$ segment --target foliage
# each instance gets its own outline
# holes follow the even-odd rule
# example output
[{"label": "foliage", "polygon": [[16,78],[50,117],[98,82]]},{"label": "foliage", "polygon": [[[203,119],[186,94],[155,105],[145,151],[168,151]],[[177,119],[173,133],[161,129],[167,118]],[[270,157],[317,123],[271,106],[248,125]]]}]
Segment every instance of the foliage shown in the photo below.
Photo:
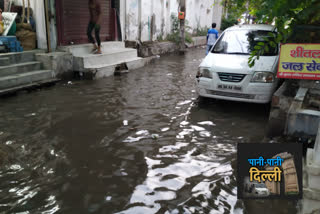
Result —
[{"label": "foliage", "polygon": [[222,18],[220,30],[224,31],[226,29],[229,27],[234,26],[232,25],[236,25],[238,24],[238,20],[235,18],[231,16],[227,18]]},{"label": "foliage", "polygon": [[179,32],[175,32],[175,33],[168,34],[166,38],[166,40],[177,43],[179,43],[180,39],[180,35]]},{"label": "foliage", "polygon": [[175,14],[172,13],[170,19],[171,17],[172,30],[171,28],[172,33],[178,32],[180,28],[180,22],[178,18]]},{"label": "foliage", "polygon": [[204,28],[200,28],[198,27],[195,31],[194,36],[206,36],[208,32],[209,28],[205,27]]},{"label": "foliage", "polygon": [[255,60],[258,60],[260,55],[269,48],[274,46],[274,43],[279,43],[294,42],[292,39],[292,34],[295,28],[300,25],[320,25],[320,13],[318,12],[320,9],[320,0],[223,0],[227,7],[229,11],[229,7],[233,12],[233,14],[240,14],[245,11],[249,11],[252,16],[256,17],[256,23],[273,23],[277,32],[274,37],[271,41],[267,37],[264,42],[262,42],[255,47],[255,51],[252,51],[249,61],[249,66],[254,66]]},{"label": "foliage", "polygon": [[159,42],[164,41],[163,35],[162,34],[158,36],[157,37],[157,41],[161,41]]},{"label": "foliage", "polygon": [[[270,32],[267,37],[264,38],[264,41],[260,41],[252,47],[255,49],[251,50],[251,54],[248,62],[250,67],[253,67],[255,63],[255,60],[259,60],[260,56],[265,54],[266,53],[270,52],[271,48],[273,50],[277,48],[281,37],[281,34],[280,37],[277,33],[273,32],[274,33]],[[250,35],[249,37],[249,42],[253,40],[254,39],[250,39]]]},{"label": "foliage", "polygon": [[[180,35],[180,21],[176,15],[174,14],[172,14],[171,17],[172,28],[171,33],[167,35],[166,40],[174,42],[178,44],[179,44],[181,40]],[[192,41],[192,37],[190,33],[186,31],[192,28],[189,26],[187,21],[185,21],[185,40],[187,43],[191,43]]]},{"label": "foliage", "polygon": [[[177,43],[178,44],[179,44],[181,40],[180,36],[180,32],[176,32],[174,33],[168,34],[166,38],[166,40]],[[190,33],[186,32],[185,33],[185,41],[188,43],[192,43],[193,39],[192,41],[192,35]]]},{"label": "foliage", "polygon": [[246,2],[250,0],[223,0],[221,3],[225,8],[226,9],[228,18],[230,18],[237,19],[241,17],[241,15],[247,11]]}]

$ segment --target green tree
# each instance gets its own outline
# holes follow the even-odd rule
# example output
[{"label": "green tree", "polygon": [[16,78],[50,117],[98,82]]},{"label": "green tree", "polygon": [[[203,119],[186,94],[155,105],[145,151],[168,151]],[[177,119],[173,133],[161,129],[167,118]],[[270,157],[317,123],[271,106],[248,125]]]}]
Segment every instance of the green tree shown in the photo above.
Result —
[{"label": "green tree", "polygon": [[273,23],[276,27],[277,34],[273,33],[269,34],[275,38],[271,39],[266,37],[265,42],[258,43],[255,48],[252,52],[248,62],[250,66],[253,66],[255,62],[264,51],[268,51],[269,48],[274,46],[278,43],[294,42],[295,41],[290,41],[290,37],[296,27],[300,25],[320,25],[320,0],[225,0],[226,7],[236,11],[238,11],[233,14],[239,14],[243,12],[245,7],[252,16],[256,17],[256,23]]}]

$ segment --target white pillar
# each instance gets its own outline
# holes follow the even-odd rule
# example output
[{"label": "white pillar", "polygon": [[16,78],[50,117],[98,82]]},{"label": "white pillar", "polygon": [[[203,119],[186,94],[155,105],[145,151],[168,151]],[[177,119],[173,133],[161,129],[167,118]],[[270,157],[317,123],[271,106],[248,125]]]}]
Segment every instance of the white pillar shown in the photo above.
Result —
[{"label": "white pillar", "polygon": [[120,19],[121,27],[122,41],[126,40],[126,1],[124,0],[120,0]]}]

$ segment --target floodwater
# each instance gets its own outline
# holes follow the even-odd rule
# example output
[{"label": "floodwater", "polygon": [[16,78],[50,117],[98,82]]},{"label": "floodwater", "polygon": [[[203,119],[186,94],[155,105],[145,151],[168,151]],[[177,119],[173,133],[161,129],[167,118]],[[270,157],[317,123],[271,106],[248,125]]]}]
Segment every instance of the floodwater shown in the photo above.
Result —
[{"label": "floodwater", "polygon": [[166,214],[187,213],[296,213],[296,204],[288,201],[247,201],[237,200],[236,175],[236,143],[260,142],[264,137],[269,111],[268,106],[211,100],[198,99],[194,84],[197,67],[204,56],[204,49],[199,48],[188,51],[185,56],[173,55],[164,56],[144,68],[126,74],[97,81],[76,81],[71,84],[63,82],[53,87],[0,100],[0,144],[5,152],[1,155],[4,162],[0,169],[0,213],[131,213],[135,214],[162,213]]}]

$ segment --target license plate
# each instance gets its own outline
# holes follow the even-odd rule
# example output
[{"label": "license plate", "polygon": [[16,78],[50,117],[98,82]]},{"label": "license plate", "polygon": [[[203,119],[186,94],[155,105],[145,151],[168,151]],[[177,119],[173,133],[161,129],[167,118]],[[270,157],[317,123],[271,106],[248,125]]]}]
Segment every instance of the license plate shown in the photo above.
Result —
[{"label": "license plate", "polygon": [[242,91],[242,87],[241,86],[231,85],[219,84],[217,87],[217,89],[226,90],[241,91]]}]

